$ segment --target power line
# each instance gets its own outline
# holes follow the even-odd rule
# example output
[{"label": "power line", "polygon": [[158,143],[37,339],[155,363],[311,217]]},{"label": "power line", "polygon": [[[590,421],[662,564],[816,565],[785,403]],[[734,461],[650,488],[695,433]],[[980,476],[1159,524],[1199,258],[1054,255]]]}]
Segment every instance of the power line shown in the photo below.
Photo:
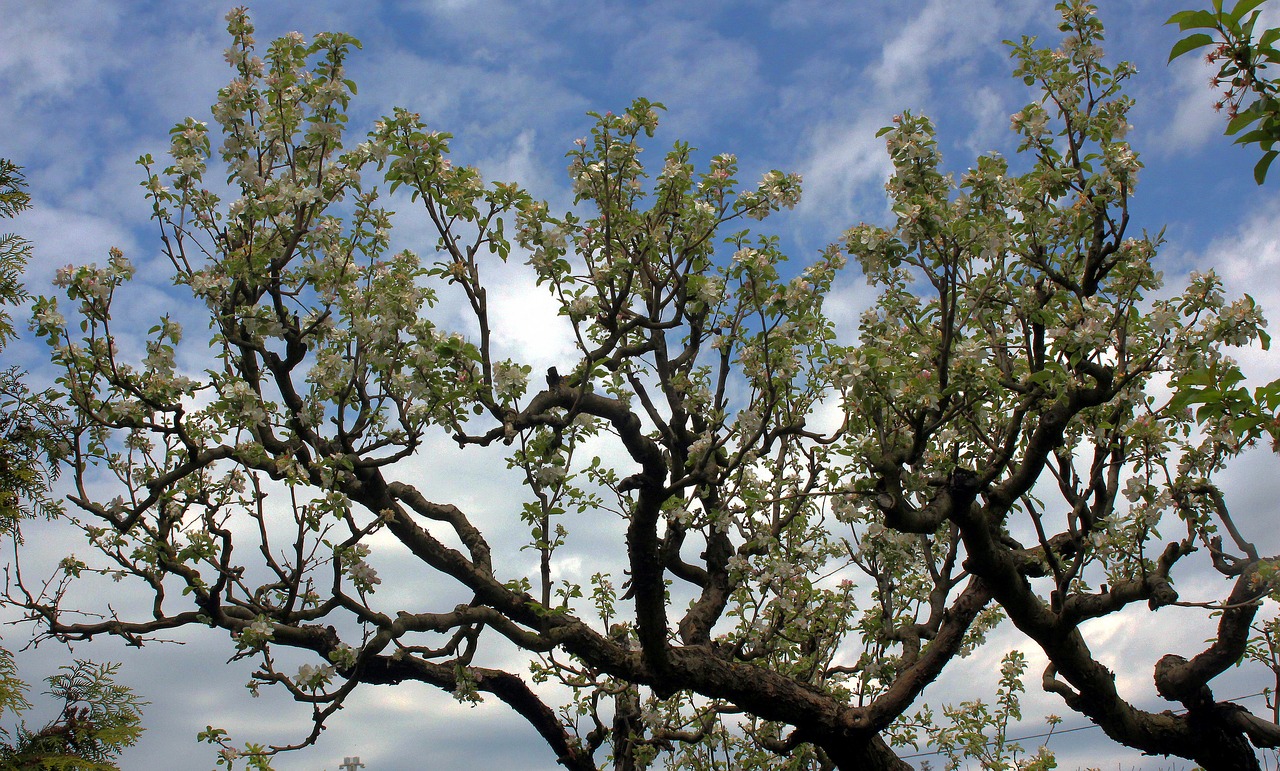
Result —
[{"label": "power line", "polygon": [[[1059,730],[1054,729],[1041,733],[1006,739],[1005,743],[1016,743],[1093,729],[1097,729],[1101,727],[1093,722],[1083,725]],[[904,760],[913,758],[933,756],[945,754],[944,750],[938,750],[899,756]],[[1264,695],[1271,691],[1265,690],[1251,694],[1223,700],[1229,704]],[[1181,714],[1187,711],[1186,709],[1174,710],[1174,714]],[[987,740],[986,745],[994,744],[995,738]]]}]

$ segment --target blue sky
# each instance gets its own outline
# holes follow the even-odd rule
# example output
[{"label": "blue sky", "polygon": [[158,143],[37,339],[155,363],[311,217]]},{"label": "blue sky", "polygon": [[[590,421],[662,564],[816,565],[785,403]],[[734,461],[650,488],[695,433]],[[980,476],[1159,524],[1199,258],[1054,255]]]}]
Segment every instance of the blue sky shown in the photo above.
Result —
[{"label": "blue sky", "polygon": [[[561,210],[571,203],[564,153],[591,127],[586,111],[620,110],[638,95],[666,104],[660,143],[684,140],[706,153],[735,152],[748,180],[773,167],[804,174],[806,197],[797,209],[770,222],[795,260],[805,260],[853,224],[887,220],[883,185],[889,165],[876,131],[904,108],[928,113],[937,124],[947,164],[959,172],[983,152],[1014,153],[1008,118],[1030,98],[1026,87],[1012,78],[1004,40],[1028,34],[1054,40],[1054,13],[1048,0],[790,0],[637,2],[569,0],[436,0],[353,3],[260,2],[250,6],[260,44],[289,31],[349,31],[365,44],[348,65],[361,90],[352,108],[352,137],[396,105],[420,112],[432,127],[455,134],[454,158],[478,166],[488,179],[517,180]],[[27,283],[44,293],[57,266],[105,259],[107,247],[118,246],[142,266],[160,264],[135,161],[143,152],[163,156],[169,127],[189,114],[204,120],[217,89],[230,77],[224,61],[226,2],[0,1],[0,155],[25,166],[35,207],[10,226],[36,244]],[[1188,270],[1216,267],[1233,293],[1252,292],[1266,308],[1280,307],[1274,276],[1280,265],[1280,178],[1260,189],[1252,181],[1253,154],[1224,140],[1206,65],[1192,57],[1164,64],[1177,32],[1161,23],[1182,4],[1168,0],[1100,0],[1111,56],[1136,62],[1132,142],[1145,164],[1132,210],[1138,228],[1168,230],[1159,265],[1174,287]],[[371,771],[428,767],[555,768],[553,758],[532,731],[497,704],[468,709],[422,687],[367,692],[340,715],[317,747],[280,760],[279,769],[335,768],[344,755],[361,755]],[[266,696],[254,703],[243,690],[248,668],[222,665],[231,650],[225,637],[190,635],[183,645],[156,646],[136,655],[115,643],[87,646],[77,654],[125,661],[124,678],[151,700],[142,746],[125,758],[126,769],[211,766],[211,754],[193,743],[195,732],[213,722],[249,739],[281,741],[300,737],[307,711]],[[1131,676],[1134,698],[1154,707],[1149,665],[1181,643],[1193,650],[1205,629],[1171,629],[1154,642],[1131,636],[1141,615],[1108,620],[1092,629],[1092,641]],[[1062,752],[1062,767],[1180,768],[1188,765],[1147,759],[1108,744],[1098,731],[1083,731],[1050,744]],[[1233,469],[1235,505],[1260,518],[1274,493],[1261,481],[1276,476],[1277,457],[1260,452]],[[150,289],[121,327],[143,331],[167,308],[167,277],[159,273],[139,278]],[[831,309],[847,335],[869,296],[855,273],[839,284]],[[994,649],[959,666],[953,681],[988,678],[1002,651]],[[1238,356],[1259,380],[1280,376],[1276,355],[1242,350]],[[1041,714],[1066,710],[1031,688],[1024,733],[1039,733]],[[56,666],[66,652],[45,648],[22,659],[32,679]],[[40,374],[38,345],[20,339],[5,355]],[[535,325],[518,344],[534,357],[555,353]],[[33,529],[35,549],[58,554],[60,541]],[[940,683],[939,700],[982,695]],[[1257,682],[1242,674],[1224,690],[1253,693]],[[6,646],[19,647],[23,630],[5,628]],[[1280,537],[1272,533],[1263,551],[1280,552]],[[1280,25],[1280,4],[1271,4],[1269,20]],[[1019,645],[1010,632],[1000,644]]]}]

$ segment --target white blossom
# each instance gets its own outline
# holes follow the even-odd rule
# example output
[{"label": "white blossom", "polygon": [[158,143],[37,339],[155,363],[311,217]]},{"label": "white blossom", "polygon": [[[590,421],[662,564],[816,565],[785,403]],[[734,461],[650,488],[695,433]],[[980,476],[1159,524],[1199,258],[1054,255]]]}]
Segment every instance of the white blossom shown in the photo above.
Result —
[{"label": "white blossom", "polygon": [[317,690],[322,688],[330,682],[335,673],[335,668],[330,665],[320,665],[302,664],[293,680],[299,688],[310,690]]}]

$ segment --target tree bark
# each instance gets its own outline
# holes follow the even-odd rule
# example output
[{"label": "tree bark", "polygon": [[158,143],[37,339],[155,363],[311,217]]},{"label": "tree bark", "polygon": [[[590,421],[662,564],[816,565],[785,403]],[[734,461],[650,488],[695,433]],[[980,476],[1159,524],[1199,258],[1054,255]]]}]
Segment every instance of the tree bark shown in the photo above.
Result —
[{"label": "tree bark", "polygon": [[846,739],[820,743],[823,750],[840,771],[914,771],[913,767],[897,756],[894,751],[877,733],[862,742]]},{"label": "tree bark", "polygon": [[1233,704],[1214,704],[1203,708],[1192,710],[1187,715],[1189,728],[1192,735],[1198,737],[1200,749],[1191,758],[1206,771],[1262,771],[1255,750],[1244,733],[1231,719],[1231,712],[1242,709]]}]

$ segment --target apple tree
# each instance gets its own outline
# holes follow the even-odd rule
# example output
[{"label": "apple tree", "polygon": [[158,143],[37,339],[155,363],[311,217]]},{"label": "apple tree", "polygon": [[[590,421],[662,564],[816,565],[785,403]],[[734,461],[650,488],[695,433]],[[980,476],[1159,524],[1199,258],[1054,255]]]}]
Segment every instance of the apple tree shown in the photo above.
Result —
[{"label": "apple tree", "polygon": [[[902,748],[930,744],[993,768],[1052,768],[1052,756],[1007,743],[1005,729],[1018,716],[1025,656],[1007,655],[995,701],[929,708],[919,696],[1005,617],[1051,662],[1037,682],[1120,744],[1218,769],[1258,767],[1254,748],[1276,746],[1280,728],[1214,696],[1212,680],[1247,654],[1249,630],[1274,592],[1274,563],[1248,540],[1215,477],[1247,443],[1218,415],[1199,431],[1193,415],[1154,386],[1229,362],[1224,348],[1258,339],[1264,322],[1252,300],[1226,301],[1213,271],[1196,274],[1181,294],[1156,301],[1158,236],[1135,232],[1128,207],[1142,164],[1126,140],[1130,65],[1102,59],[1103,29],[1090,2],[1060,2],[1062,41],[1049,49],[1028,38],[1011,44],[1016,72],[1033,97],[1013,118],[1017,157],[981,156],[959,178],[944,171],[931,121],[905,112],[886,129],[893,223],[860,226],[800,267],[752,223],[798,203],[802,180],[779,170],[743,185],[733,155],[702,156],[681,142],[646,167],[662,106],[639,99],[622,113],[604,113],[568,154],[575,209],[559,214],[515,184],[489,181],[449,154],[449,138],[405,109],[379,120],[360,143],[343,142],[354,87],[343,67],[356,41],[342,34],[281,37],[258,59],[247,13],[230,13],[232,79],[213,106],[214,129],[192,118],[173,128],[169,162],[140,161],[176,293],[208,320],[193,346],[175,314],[160,317],[145,340],[122,341],[112,329],[136,269],[124,254],[58,272],[64,295],[37,300],[34,323],[49,345],[71,420],[69,525],[80,529],[94,556],[67,558],[49,581],[17,583],[7,594],[45,636],[69,642],[113,634],[137,645],[181,628],[222,630],[235,654],[258,662],[250,689],[279,688],[312,710],[314,730],[295,744],[239,746],[220,728],[205,732],[229,765],[242,757],[263,768],[272,753],[312,742],[355,689],[418,681],[467,701],[497,699],[528,721],[567,768],[907,769]],[[1146,662],[1171,709],[1152,713],[1128,700],[1089,642],[1085,622],[1137,607],[1187,622],[1212,618],[1217,632],[1201,651]],[[553,298],[574,357],[538,373],[511,348],[491,304],[495,276],[521,276]],[[517,480],[499,517],[448,498],[434,467],[443,442]],[[854,340],[840,340],[824,308],[852,258],[878,293]],[[149,599],[137,615],[78,616],[95,584],[137,586]],[[1177,575],[1215,570],[1229,581],[1222,597],[1181,598]],[[428,224],[433,238],[405,249],[394,239],[392,203]],[[587,578],[568,569],[570,556],[602,567]]]}]

